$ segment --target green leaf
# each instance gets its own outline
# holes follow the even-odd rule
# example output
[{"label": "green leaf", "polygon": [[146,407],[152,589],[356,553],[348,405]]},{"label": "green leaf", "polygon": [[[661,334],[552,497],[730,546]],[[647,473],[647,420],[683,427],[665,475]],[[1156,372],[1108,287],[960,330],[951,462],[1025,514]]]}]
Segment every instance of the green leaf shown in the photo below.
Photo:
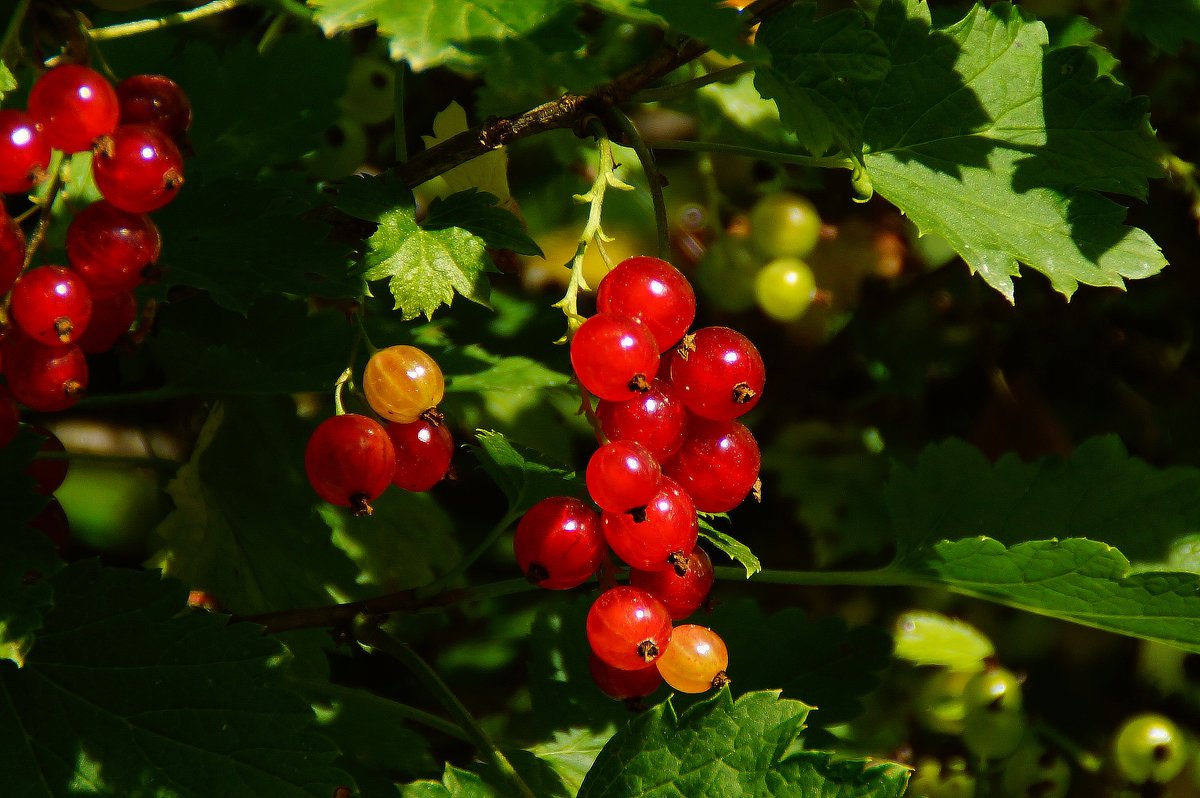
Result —
[{"label": "green leaf", "polygon": [[584,780],[600,752],[613,734],[609,729],[599,733],[583,728],[572,728],[564,731],[556,731],[551,740],[533,746],[529,751],[552,768],[572,796],[576,795]]},{"label": "green leaf", "polygon": [[1200,0],[1131,0],[1123,20],[1129,30],[1149,40],[1156,46],[1170,53],[1177,53],[1187,41],[1200,43]]},{"label": "green leaf", "polygon": [[616,795],[632,797],[659,795],[718,796],[783,795],[835,795],[847,798],[882,798],[903,795],[909,771],[900,765],[853,760],[835,761],[830,754],[808,751],[786,754],[803,727],[809,708],[801,702],[779,698],[776,692],[749,693],[733,701],[729,689],[724,689],[678,716],[669,700],[645,712],[614,736],[597,759],[579,793],[579,798]]},{"label": "green leaf", "polygon": [[504,357],[490,354],[478,346],[471,345],[450,352],[439,361],[445,375],[447,393],[480,393],[494,391],[530,391],[567,385],[570,380],[569,376],[549,368],[535,360],[520,356]]},{"label": "green leaf", "polygon": [[[1152,276],[1166,264],[1158,248],[1144,231],[1123,225],[1124,208],[1098,195],[1099,190],[1145,198],[1148,178],[1161,176],[1158,147],[1148,123],[1144,98],[1130,98],[1128,90],[1109,76],[1100,76],[1093,46],[1050,48],[1046,29],[1005,2],[974,8],[959,22],[944,29],[932,29],[927,6],[918,0],[884,0],[871,29],[858,11],[845,11],[813,21],[805,8],[787,10],[764,23],[757,40],[772,53],[773,67],[759,71],[758,87],[779,103],[782,117],[812,147],[814,139],[804,128],[815,120],[830,127],[832,143],[865,165],[862,177],[925,231],[943,236],[975,271],[1011,301],[1020,262],[1046,274],[1055,289],[1069,297],[1079,284],[1122,287],[1125,279]],[[837,52],[871,54],[869,63],[856,56],[839,71],[825,66],[826,48],[844,40]]]},{"label": "green leaf", "polygon": [[389,39],[391,57],[395,60],[406,60],[415,72],[442,65],[463,69],[469,68],[476,61],[471,52],[471,44],[479,40],[502,39],[519,36],[535,28],[560,7],[560,0],[491,0],[487,3],[431,0],[420,4],[390,0],[309,0],[316,9],[315,20],[327,36],[349,29],[374,24],[381,35]]},{"label": "green leaf", "polygon": [[718,0],[597,0],[593,4],[605,11],[639,21],[662,25],[708,44],[715,50],[727,55],[736,55],[747,60],[761,60],[761,53],[745,43],[746,27],[738,11]]},{"label": "green leaf", "polygon": [[501,433],[481,430],[476,433],[479,446],[473,450],[484,469],[505,494],[509,505],[508,514],[514,516],[521,514],[542,499],[557,495],[578,496],[583,495],[584,487],[581,479],[573,472],[544,463],[538,453],[511,443]]},{"label": "green leaf", "polygon": [[400,789],[400,794],[405,798],[495,798],[495,792],[485,783],[481,777],[472,772],[459,769],[447,763],[441,782],[422,780],[403,785]]},{"label": "green leaf", "polygon": [[699,518],[699,530],[700,536],[737,563],[744,567],[747,578],[762,570],[760,561],[747,546],[721,530],[716,528],[704,518]]},{"label": "green leaf", "polygon": [[7,94],[15,90],[18,86],[18,82],[6,63],[0,60],[0,101]]},{"label": "green leaf", "polygon": [[895,621],[895,656],[918,665],[934,665],[957,671],[976,671],[983,667],[983,660],[994,655],[994,648],[990,640],[977,629],[966,622],[934,612],[913,610],[903,614]]},{"label": "green leaf", "polygon": [[138,798],[220,795],[232,798],[328,798],[338,786],[352,784],[350,777],[330,765],[337,750],[314,731],[312,714],[306,703],[283,688],[275,662],[283,649],[252,624],[229,625],[225,617],[199,611],[184,612],[187,589],[154,573],[100,568],[94,561],[72,565],[54,578],[56,607],[46,618],[46,629],[23,669],[0,662],[0,750],[6,751],[4,784],[12,794],[30,798],[65,798],[83,793]]},{"label": "green leaf", "polygon": [[330,530],[312,510],[316,501],[303,471],[304,449],[311,427],[297,419],[290,398],[275,400],[230,399],[214,405],[191,457],[167,488],[177,508],[156,529],[163,545],[151,562],[195,589],[206,590],[224,609],[241,614],[326,604],[351,591],[359,573],[349,558],[330,542]]},{"label": "green leaf", "polygon": [[459,227],[481,238],[488,248],[510,250],[519,254],[543,256],[542,250],[523,228],[519,219],[511,212],[497,205],[498,200],[494,195],[474,189],[467,189],[433,201],[426,217],[421,224],[422,229],[431,231],[454,227]]}]

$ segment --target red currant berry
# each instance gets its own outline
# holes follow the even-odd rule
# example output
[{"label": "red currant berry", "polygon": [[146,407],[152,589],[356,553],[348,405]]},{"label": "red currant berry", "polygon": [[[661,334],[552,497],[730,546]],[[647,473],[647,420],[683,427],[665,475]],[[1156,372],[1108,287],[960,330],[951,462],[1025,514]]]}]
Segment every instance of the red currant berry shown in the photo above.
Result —
[{"label": "red currant berry", "polygon": [[23,268],[25,249],[25,238],[17,222],[13,219],[0,206],[0,296],[6,294],[17,280]]},{"label": "red currant berry", "polygon": [[672,688],[684,693],[702,693],[711,688],[724,686],[730,681],[726,673],[728,666],[728,651],[722,638],[711,630],[697,625],[685,624],[673,629],[672,640],[673,644],[656,663],[656,667],[662,677]]},{"label": "red currant berry", "polygon": [[633,670],[626,670],[615,668],[607,664],[593,652],[589,652],[589,670],[594,682],[601,691],[611,698],[625,701],[646,697],[652,694],[664,682],[657,669],[652,665]]},{"label": "red currant berry", "polygon": [[19,407],[8,390],[0,384],[0,449],[4,448],[14,439],[18,431],[20,418]]},{"label": "red currant berry", "polygon": [[12,289],[12,316],[18,327],[27,335],[38,342],[50,346],[66,345],[77,341],[88,327],[92,313],[92,297],[87,285],[80,276],[69,269],[57,266],[41,266],[23,274]]},{"label": "red currant berry", "polygon": [[391,483],[395,468],[395,452],[391,440],[382,426],[371,418],[356,414],[343,414],[326,419],[314,431],[307,444],[305,455],[305,467],[310,484],[321,498],[336,505],[353,508],[356,515],[369,515],[373,511],[370,505]]},{"label": "red currant berry", "polygon": [[632,569],[630,573],[630,584],[651,594],[665,606],[674,620],[681,620],[688,617],[701,607],[707,598],[714,582],[714,573],[710,556],[699,546],[695,546],[689,555],[686,569],[681,576],[674,568],[657,571],[644,571]]},{"label": "red currant berry", "polygon": [[120,82],[116,88],[119,104],[121,124],[145,124],[155,126],[176,140],[189,129],[192,121],[192,110],[190,102],[178,84],[166,76],[144,74],[132,76]]},{"label": "red currant berry", "polygon": [[643,445],[660,464],[673,456],[683,443],[686,432],[686,412],[671,384],[661,377],[653,381],[649,390],[632,399],[622,402],[598,401],[596,411],[603,434],[609,441],[622,440],[632,441]]},{"label": "red currant berry", "polygon": [[31,89],[28,101],[28,111],[42,126],[50,146],[66,153],[73,153],[91,149],[96,139],[109,134],[116,128],[119,114],[117,95],[110,83],[100,74],[82,65],[68,64],[53,68],[38,79]]},{"label": "red currant berry", "polygon": [[666,473],[680,484],[691,497],[698,511],[712,513],[727,512],[741,503],[758,482],[761,459],[758,445],[752,433],[743,425],[737,422],[709,422],[694,418],[689,425],[688,437],[674,459],[665,464]]},{"label": "red currant berry", "polygon": [[415,422],[442,400],[445,388],[443,373],[434,359],[421,349],[406,345],[395,345],[375,352],[368,360],[363,377],[363,389],[369,404],[381,416],[394,422],[405,423]]},{"label": "red currant berry", "polygon": [[519,567],[531,582],[550,589],[567,589],[575,587],[588,580],[602,564],[606,549],[597,514],[579,499],[559,496],[545,499],[537,503],[526,512],[519,523],[513,541],[514,553]]},{"label": "red currant berry", "polygon": [[589,610],[586,624],[587,636],[592,650],[606,665],[623,670],[639,670],[655,662],[668,647],[672,632],[670,615],[659,601],[644,591],[628,586],[618,586],[608,589],[596,599]]},{"label": "red currant berry", "polygon": [[649,571],[657,571],[674,567],[681,572],[687,568],[687,557],[697,543],[698,529],[694,506],[690,498],[676,482],[664,476],[660,482],[659,491],[644,508],[632,513],[602,512],[601,523],[604,537],[617,556],[632,568]]},{"label": "red currant berry", "polygon": [[658,369],[658,347],[652,334],[646,326],[630,318],[613,314],[600,313],[586,320],[576,332],[570,347],[571,362],[580,383],[591,393],[601,399],[619,401],[633,399],[647,390]]},{"label": "red currant berry", "polygon": [[716,420],[729,420],[742,415],[754,407],[760,399],[765,381],[765,368],[757,349],[744,335],[726,327],[707,327],[687,336],[677,350],[678,356],[671,364],[671,381],[686,407],[700,417]]},{"label": "red currant berry", "polygon": [[136,318],[137,312],[137,302],[132,292],[125,291],[105,294],[94,298],[92,317],[85,332],[78,340],[79,347],[87,354],[95,354],[110,351],[119,339],[129,330]]},{"label": "red currant berry", "polygon": [[9,333],[5,340],[4,364],[9,389],[16,400],[30,409],[40,412],[57,412],[71,407],[82,395],[88,383],[88,369],[85,355],[77,345],[59,346],[46,346],[24,336]]},{"label": "red currant berry", "polygon": [[656,257],[641,256],[628,258],[621,262],[600,281],[597,292],[597,308],[599,312],[621,315],[637,319],[649,328],[662,351],[669,349],[683,337],[695,317],[696,303],[694,292],[686,277],[669,263]]},{"label": "red currant berry", "polygon": [[[61,486],[68,473],[69,463],[67,459],[35,457],[25,471],[35,481],[34,489],[40,494],[49,496]],[[38,455],[65,453],[65,448],[60,439],[45,427],[34,426],[32,431],[45,438],[38,451]]]},{"label": "red currant berry", "polygon": [[51,155],[51,146],[33,118],[27,114],[16,110],[0,110],[0,193],[26,193],[45,176]]},{"label": "red currant berry", "polygon": [[60,555],[66,552],[70,544],[70,530],[68,518],[60,503],[52,498],[39,513],[29,523],[30,527],[46,535],[54,544]]},{"label": "red currant berry", "polygon": [[417,492],[428,491],[445,476],[450,464],[454,447],[453,437],[444,424],[436,424],[424,419],[405,424],[392,422],[386,423],[386,429],[396,452],[396,465],[393,484],[405,490]]},{"label": "red currant berry", "polygon": [[643,507],[656,495],[662,473],[659,464],[647,450],[639,444],[631,441],[616,441],[598,448],[589,460],[586,471],[586,484],[592,500],[603,510],[616,513],[620,513]]},{"label": "red currant berry", "polygon": [[157,226],[145,214],[131,213],[119,209],[104,200],[87,206],[73,218],[67,230],[66,247],[69,260],[73,269],[80,274],[96,294],[119,291],[131,291],[143,282],[145,272],[160,256],[162,241]]},{"label": "red currant berry", "polygon": [[93,172],[96,185],[105,199],[118,208],[133,213],[147,213],[162,207],[173,199],[183,183],[183,159],[174,142],[165,134],[156,128],[146,125],[122,125],[100,143],[93,161]]}]

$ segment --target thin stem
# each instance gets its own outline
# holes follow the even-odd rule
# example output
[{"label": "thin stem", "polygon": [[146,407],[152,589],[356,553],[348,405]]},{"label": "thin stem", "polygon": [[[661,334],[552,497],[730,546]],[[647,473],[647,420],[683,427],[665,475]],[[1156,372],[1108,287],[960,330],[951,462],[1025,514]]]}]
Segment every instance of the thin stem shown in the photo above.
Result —
[{"label": "thin stem", "polygon": [[1082,747],[1064,733],[1042,721],[1034,722],[1034,731],[1073,760],[1078,767],[1089,773],[1099,773],[1104,764],[1103,759]]},{"label": "thin stem", "polygon": [[0,60],[7,60],[8,52],[16,41],[23,20],[31,4],[31,0],[18,0],[13,12],[10,17],[0,41]]},{"label": "thin stem", "polygon": [[171,459],[149,456],[138,456],[103,454],[102,453],[64,451],[66,452],[39,452],[35,455],[35,459],[48,460],[64,460],[72,462],[90,462],[144,468],[151,468],[167,470],[177,469],[182,463]]},{"label": "thin stem", "polygon": [[286,14],[280,13],[275,15],[264,32],[257,45],[257,52],[261,55],[265,54],[274,43],[283,33],[287,25],[290,21],[290,17]]},{"label": "thin stem", "polygon": [[646,177],[653,204],[657,235],[658,258],[669,262],[671,253],[665,200],[662,189],[666,181],[657,168],[653,155],[637,128],[629,117],[614,106],[607,109],[607,115],[621,132],[626,143],[631,146],[638,158]]},{"label": "thin stem", "polygon": [[514,523],[520,518],[521,514],[514,512],[510,509],[489,531],[470,553],[460,559],[455,566],[438,577],[428,584],[417,589],[417,595],[423,597],[436,595],[444,586],[450,583],[465,573],[467,569],[488,552],[494,545],[497,539]]},{"label": "thin stem", "polygon": [[728,81],[753,70],[754,66],[748,63],[740,63],[695,78],[661,87],[642,90],[633,96],[632,101],[638,103],[661,102],[688,96],[700,88],[715,83]]},{"label": "thin stem", "polygon": [[394,66],[394,147],[395,155],[397,163],[405,163],[408,159],[406,115],[406,62],[401,61]]},{"label": "thin stem", "polygon": [[140,34],[191,22],[228,11],[239,6],[247,4],[250,0],[211,0],[213,1],[193,9],[166,15],[160,18],[148,19],[91,29],[87,33],[93,41],[107,40]]},{"label": "thin stem", "polygon": [[407,644],[383,632],[373,625],[362,623],[355,630],[357,639],[364,644],[388,654],[398,660],[413,674],[426,690],[435,696],[451,716],[458,723],[480,752],[523,798],[534,798],[534,794],[484,729],[431,666]]},{"label": "thin stem", "polygon": [[287,681],[310,696],[331,701],[361,702],[366,701],[382,706],[386,712],[404,720],[418,723],[446,735],[468,742],[474,742],[460,726],[441,717],[409,705],[380,696],[367,690],[351,688],[327,682],[290,678]]},{"label": "thin stem", "polygon": [[347,367],[339,376],[335,383],[334,390],[334,399],[335,415],[343,415],[346,413],[343,402],[343,390],[345,385],[352,379],[353,373],[352,367]]},{"label": "thin stem", "polygon": [[737,155],[761,160],[823,168],[839,168],[853,170],[855,165],[852,159],[844,156],[809,156],[722,143],[663,139],[646,142],[651,150],[662,149]]},{"label": "thin stem", "polygon": [[60,159],[51,163],[51,171],[41,203],[41,215],[32,235],[28,238],[23,266],[23,270],[28,269],[36,252],[43,242],[48,231],[52,215],[52,210],[62,184],[61,172],[66,159]]},{"label": "thin stem", "polygon": [[[909,586],[922,584],[921,580],[912,575],[888,568],[854,571],[807,571],[785,570],[763,570],[750,577],[749,581],[762,583],[807,586],[825,585],[836,586]],[[713,568],[717,579],[747,581],[745,568],[721,566]]]}]

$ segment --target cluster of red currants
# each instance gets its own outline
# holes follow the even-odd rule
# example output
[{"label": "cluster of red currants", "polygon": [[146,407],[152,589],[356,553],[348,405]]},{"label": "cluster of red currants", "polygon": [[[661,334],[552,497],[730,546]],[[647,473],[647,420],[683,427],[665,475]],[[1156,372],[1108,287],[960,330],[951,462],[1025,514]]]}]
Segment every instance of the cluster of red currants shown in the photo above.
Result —
[{"label": "cluster of red currants", "polygon": [[582,323],[571,342],[571,362],[580,385],[598,399],[594,414],[605,443],[591,456],[586,471],[587,491],[600,512],[575,497],[550,497],[531,508],[520,521],[513,541],[517,562],[530,580],[550,589],[567,589],[585,583],[604,563],[610,548],[630,569],[630,584],[610,587],[597,598],[588,615],[587,632],[592,651],[592,675],[604,693],[627,700],[648,695],[663,681],[682,692],[700,692],[725,683],[728,655],[719,635],[699,625],[670,625],[691,615],[704,603],[713,582],[713,567],[698,541],[697,511],[717,514],[734,508],[757,488],[761,455],[754,437],[737,419],[756,405],[763,389],[766,371],[758,351],[748,339],[730,328],[710,327],[687,333],[695,317],[695,295],[686,278],[666,261],[651,257],[633,257],[619,263],[598,285],[596,314]]},{"label": "cluster of red currants", "polygon": [[306,447],[305,466],[309,482],[321,499],[340,506],[352,508],[356,515],[372,514],[371,503],[391,484],[408,491],[428,491],[448,473],[454,448],[453,438],[436,407],[444,395],[444,377],[437,363],[422,349],[398,344],[375,352],[369,359],[363,375],[363,391],[369,405],[386,423],[355,413],[341,413],[324,420],[313,432]]}]

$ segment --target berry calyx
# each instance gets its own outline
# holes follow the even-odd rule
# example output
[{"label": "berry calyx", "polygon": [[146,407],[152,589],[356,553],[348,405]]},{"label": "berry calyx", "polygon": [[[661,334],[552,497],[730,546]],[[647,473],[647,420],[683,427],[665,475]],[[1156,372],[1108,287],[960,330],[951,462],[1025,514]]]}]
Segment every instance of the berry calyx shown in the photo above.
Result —
[{"label": "berry calyx", "polygon": [[69,154],[91,149],[97,139],[113,132],[118,123],[119,113],[117,94],[109,82],[99,73],[85,66],[74,64],[65,64],[51,69],[39,78],[31,89],[28,100],[28,112],[43,127],[49,146]]},{"label": "berry calyx", "polygon": [[695,419],[689,425],[688,437],[674,458],[665,465],[665,472],[690,495],[697,510],[712,513],[727,512],[741,503],[758,483],[761,456],[758,445],[752,433],[743,425],[737,422],[713,422]]},{"label": "berry calyx", "polygon": [[606,551],[597,513],[578,498],[558,496],[542,500],[526,511],[518,525],[513,541],[514,553],[519,567],[531,582],[548,589],[570,589],[587,581],[601,565]]},{"label": "berry calyx", "polygon": [[710,629],[692,624],[684,624],[675,628],[672,633],[671,644],[656,663],[656,667],[666,683],[676,690],[687,693],[699,693],[728,684],[730,680],[726,673],[729,661],[727,648],[722,638]]},{"label": "berry calyx", "polygon": [[589,494],[594,502],[603,510],[618,513],[626,512],[647,505],[657,493],[662,472],[658,463],[646,449],[636,442],[628,441],[616,441],[600,447],[592,455],[586,468],[586,482]]},{"label": "berry calyx", "polygon": [[51,156],[51,147],[33,117],[20,111],[9,109],[0,110],[0,193],[25,193],[44,178]]},{"label": "berry calyx", "polygon": [[673,620],[681,620],[690,616],[702,606],[710,593],[715,577],[710,556],[699,546],[695,546],[688,555],[686,568],[681,575],[673,568],[656,571],[630,570],[630,584],[646,591],[659,600],[669,612]]},{"label": "berry calyx", "polygon": [[149,125],[121,125],[109,136],[103,137],[97,144],[93,164],[93,174],[97,188],[108,202],[119,209],[132,213],[147,213],[161,208],[173,199],[184,182],[183,158],[173,140],[159,129]]},{"label": "berry calyx", "polygon": [[601,523],[604,537],[617,556],[632,568],[649,571],[656,571],[673,568],[683,572],[688,568],[687,557],[696,545],[698,529],[694,505],[684,490],[670,478],[662,477],[658,491],[641,512],[602,512]]},{"label": "berry calyx", "polygon": [[624,401],[632,399],[648,390],[658,368],[658,346],[649,328],[634,319],[610,313],[598,313],[583,323],[576,332],[570,346],[570,356],[573,368],[581,385],[598,398],[611,401]]},{"label": "berry calyx", "polygon": [[444,424],[436,424],[423,418],[407,424],[392,422],[386,423],[386,429],[395,449],[396,465],[393,484],[402,489],[414,492],[428,491],[445,476],[450,465],[454,448],[453,436]]},{"label": "berry calyx", "polygon": [[668,373],[660,366],[660,377],[653,381],[648,391],[628,401],[598,401],[596,411],[603,434],[610,441],[622,440],[635,442],[646,448],[655,459],[662,463],[674,455],[684,442],[686,431],[686,411],[675,390],[665,378]]},{"label": "berry calyx", "polygon": [[363,389],[369,404],[381,416],[394,422],[405,423],[415,422],[427,411],[435,407],[441,401],[444,394],[444,379],[438,364],[423,350],[407,345],[396,345],[375,352],[368,361],[364,372]]},{"label": "berry calyx", "polygon": [[610,698],[627,701],[643,698],[652,694],[664,681],[654,666],[630,670],[614,668],[606,663],[593,652],[589,652],[589,672],[597,687]]},{"label": "berry calyx", "polygon": [[305,466],[308,478],[316,493],[324,500],[337,505],[352,508],[356,515],[370,515],[373,511],[370,502],[377,498],[391,483],[395,468],[395,452],[391,440],[382,426],[371,418],[356,414],[343,414],[326,419],[313,432],[306,447]]},{"label": "berry calyx", "polygon": [[18,327],[33,340],[49,346],[59,346],[76,342],[86,329],[93,313],[91,293],[86,284],[77,274],[67,268],[56,266],[42,266],[23,273],[12,289],[12,316]]},{"label": "berry calyx", "polygon": [[176,82],[163,75],[142,74],[129,77],[119,83],[116,88],[119,105],[120,124],[147,124],[158,128],[176,140],[189,129],[192,121],[192,108],[187,96]]},{"label": "berry calyx", "polygon": [[597,310],[602,313],[611,313],[636,319],[648,327],[662,351],[670,350],[683,336],[695,318],[696,306],[694,291],[684,275],[667,262],[656,257],[641,256],[624,259],[600,281],[597,291]]},{"label": "berry calyx", "polygon": [[587,634],[592,651],[609,666],[624,670],[637,670],[651,665],[668,649],[672,636],[670,615],[663,605],[646,592],[629,586],[617,586],[603,592],[593,603],[589,611],[586,624]]},{"label": "berry calyx", "polygon": [[158,259],[161,252],[162,238],[156,226],[146,214],[125,212],[105,200],[88,205],[73,218],[67,230],[66,249],[71,266],[88,284],[96,294],[108,292],[131,291],[143,282],[145,273]]},{"label": "berry calyx", "polygon": [[678,357],[671,364],[671,381],[684,405],[696,415],[713,420],[729,420],[745,414],[759,402],[765,381],[765,367],[757,349],[744,335],[726,327],[707,327],[687,336],[677,350]]}]

